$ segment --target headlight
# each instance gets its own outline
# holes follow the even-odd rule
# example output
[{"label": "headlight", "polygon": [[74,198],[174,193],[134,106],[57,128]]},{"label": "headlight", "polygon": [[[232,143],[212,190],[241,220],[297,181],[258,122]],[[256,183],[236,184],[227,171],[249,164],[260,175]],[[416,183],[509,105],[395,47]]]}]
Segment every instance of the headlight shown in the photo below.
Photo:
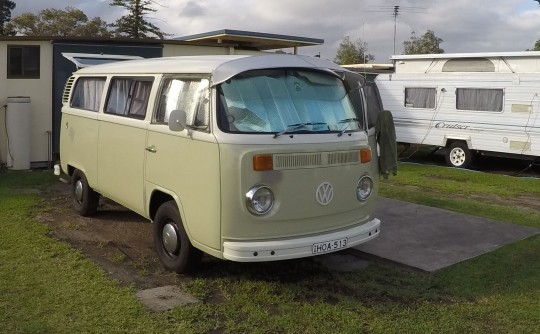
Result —
[{"label": "headlight", "polygon": [[359,180],[357,187],[356,194],[357,192],[357,197],[359,201],[365,201],[371,194],[373,190],[373,181],[369,176],[365,175]]},{"label": "headlight", "polygon": [[259,215],[263,215],[267,213],[272,209],[274,202],[274,196],[271,190],[266,186],[255,186],[248,191],[246,195],[246,205],[248,209],[252,214]]}]

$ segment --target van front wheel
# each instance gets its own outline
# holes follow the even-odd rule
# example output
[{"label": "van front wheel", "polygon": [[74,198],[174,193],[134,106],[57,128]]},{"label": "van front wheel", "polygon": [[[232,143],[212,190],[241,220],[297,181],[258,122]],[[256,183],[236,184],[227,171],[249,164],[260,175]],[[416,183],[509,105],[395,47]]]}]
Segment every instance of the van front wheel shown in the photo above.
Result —
[{"label": "van front wheel", "polygon": [[447,148],[446,155],[446,159],[447,165],[451,167],[462,168],[467,168],[472,164],[473,156],[466,143],[462,142],[454,142]]},{"label": "van front wheel", "polygon": [[79,170],[75,170],[72,175],[71,180],[71,192],[74,210],[82,216],[89,216],[94,215],[97,211],[99,200],[99,193],[95,192],[89,185],[86,177],[83,172]]},{"label": "van front wheel", "polygon": [[202,255],[201,251],[193,247],[182,224],[178,209],[174,201],[168,201],[161,205],[157,212],[153,223],[154,227],[154,242],[156,251],[160,260],[166,269],[178,273],[182,273],[191,270],[199,261]]}]

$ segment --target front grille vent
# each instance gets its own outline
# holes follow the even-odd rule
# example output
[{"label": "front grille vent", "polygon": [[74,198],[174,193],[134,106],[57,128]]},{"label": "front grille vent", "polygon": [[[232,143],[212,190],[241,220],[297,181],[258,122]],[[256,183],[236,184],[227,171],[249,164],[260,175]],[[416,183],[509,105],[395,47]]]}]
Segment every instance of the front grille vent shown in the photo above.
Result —
[{"label": "front grille vent", "polygon": [[322,166],[322,153],[297,153],[296,154],[274,155],[274,169],[283,169],[306,168],[313,168]]},{"label": "front grille vent", "polygon": [[345,164],[358,163],[360,159],[359,158],[360,156],[358,151],[350,151],[346,152],[333,152],[328,154],[328,164],[331,165],[341,165]]},{"label": "front grille vent", "polygon": [[314,168],[334,166],[353,164],[360,164],[359,151],[340,151],[338,152],[328,152],[306,153],[278,154],[273,154],[274,170],[298,169],[301,168]]}]

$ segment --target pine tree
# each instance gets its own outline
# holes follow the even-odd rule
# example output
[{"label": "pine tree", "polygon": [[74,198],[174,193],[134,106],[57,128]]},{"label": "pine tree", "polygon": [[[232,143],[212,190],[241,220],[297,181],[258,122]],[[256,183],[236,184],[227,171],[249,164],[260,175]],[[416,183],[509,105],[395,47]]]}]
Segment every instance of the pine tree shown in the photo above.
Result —
[{"label": "pine tree", "polygon": [[166,34],[161,31],[157,26],[147,21],[145,17],[150,13],[158,11],[151,6],[154,1],[150,0],[114,0],[109,6],[121,7],[125,8],[128,13],[120,18],[114,24],[110,25],[115,28],[115,34],[118,36],[124,36],[137,39],[157,37],[163,39]]},{"label": "pine tree", "polygon": [[14,33],[8,29],[5,28],[5,24],[11,20],[11,12],[16,6],[15,2],[8,0],[0,0],[0,36],[10,35]]}]

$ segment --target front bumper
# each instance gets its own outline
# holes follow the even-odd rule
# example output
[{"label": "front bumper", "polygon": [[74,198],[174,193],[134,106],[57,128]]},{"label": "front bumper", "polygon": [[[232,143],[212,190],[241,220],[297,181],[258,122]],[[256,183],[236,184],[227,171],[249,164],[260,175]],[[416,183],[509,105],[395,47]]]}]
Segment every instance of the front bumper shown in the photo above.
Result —
[{"label": "front bumper", "polygon": [[[380,220],[376,218],[352,228],[313,236],[266,241],[257,241],[253,242],[245,241],[224,241],[223,256],[226,259],[239,262],[259,262],[283,260],[313,256],[353,247],[377,237],[380,232]],[[343,239],[344,238],[348,239],[346,247],[339,249],[313,254],[313,245],[320,243]]]}]

